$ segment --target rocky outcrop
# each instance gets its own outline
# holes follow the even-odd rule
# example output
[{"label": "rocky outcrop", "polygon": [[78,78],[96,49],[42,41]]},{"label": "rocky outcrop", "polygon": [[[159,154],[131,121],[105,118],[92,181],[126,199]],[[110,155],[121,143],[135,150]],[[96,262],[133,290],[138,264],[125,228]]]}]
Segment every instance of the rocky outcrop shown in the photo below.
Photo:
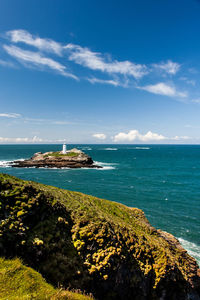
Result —
[{"label": "rocky outcrop", "polygon": [[94,164],[94,163],[91,157],[87,155],[83,152],[75,148],[64,154],[61,152],[49,152],[43,153],[39,152],[34,154],[34,156],[27,160],[19,161],[15,161],[10,165],[13,167],[23,168],[26,167],[34,167],[39,168],[43,167],[54,168],[102,168],[99,166]]},{"label": "rocky outcrop", "polygon": [[101,199],[75,192],[68,191],[32,182],[25,181],[6,175],[0,175],[0,255],[6,257],[20,257],[24,263],[40,272],[46,280],[56,286],[62,286],[70,289],[74,288],[94,294],[95,299],[104,300],[108,299],[125,300],[200,300],[200,280],[198,266],[194,258],[192,258],[173,236],[151,226],[141,210],[134,208],[129,208],[121,204]]}]

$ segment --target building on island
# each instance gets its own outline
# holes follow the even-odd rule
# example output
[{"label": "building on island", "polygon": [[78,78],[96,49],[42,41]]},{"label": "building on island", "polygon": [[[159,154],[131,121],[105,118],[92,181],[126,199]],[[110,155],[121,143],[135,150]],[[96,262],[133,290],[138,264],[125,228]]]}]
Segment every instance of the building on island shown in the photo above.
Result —
[{"label": "building on island", "polygon": [[63,147],[62,153],[65,154],[66,154],[66,144],[64,142]]}]

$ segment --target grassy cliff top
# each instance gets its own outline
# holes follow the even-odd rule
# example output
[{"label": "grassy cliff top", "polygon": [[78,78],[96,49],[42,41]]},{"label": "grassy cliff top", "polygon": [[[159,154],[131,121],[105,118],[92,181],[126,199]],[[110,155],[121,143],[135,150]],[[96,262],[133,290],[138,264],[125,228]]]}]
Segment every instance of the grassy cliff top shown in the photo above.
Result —
[{"label": "grassy cliff top", "polygon": [[191,258],[174,237],[157,230],[151,226],[141,210],[127,207],[121,204],[101,199],[80,193],[65,190],[29,181],[24,181],[8,175],[0,174],[0,255],[7,257],[19,256],[26,264],[39,271],[45,278],[49,282],[56,286],[62,285],[66,288],[73,288],[91,292],[100,299],[159,299],[163,295],[163,299],[168,299],[176,295],[175,299],[182,299],[192,293],[199,293],[200,285],[196,261]]},{"label": "grassy cliff top", "polygon": [[22,300],[35,299],[40,300],[49,299],[56,300],[54,299],[71,300],[92,300],[92,298],[88,296],[83,295],[78,292],[73,292],[67,291],[60,289],[56,289],[45,281],[43,277],[37,272],[31,268],[24,266],[20,260],[16,258],[11,260],[2,258],[0,258],[0,300]]}]

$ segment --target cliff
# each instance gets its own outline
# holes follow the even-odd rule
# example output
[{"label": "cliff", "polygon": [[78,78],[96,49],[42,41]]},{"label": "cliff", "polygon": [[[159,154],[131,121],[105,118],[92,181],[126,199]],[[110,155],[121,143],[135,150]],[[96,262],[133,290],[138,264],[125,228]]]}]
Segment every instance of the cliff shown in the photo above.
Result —
[{"label": "cliff", "polygon": [[34,167],[39,168],[43,167],[54,168],[85,168],[83,167],[90,168],[102,168],[99,166],[95,165],[91,157],[86,154],[80,150],[79,150],[75,148],[65,153],[67,154],[63,154],[62,151],[54,152],[49,152],[43,153],[39,152],[34,154],[30,159],[19,161],[15,161],[9,165],[13,167],[23,168],[26,167]]},{"label": "cliff", "polygon": [[157,230],[151,226],[141,210],[134,208],[129,208],[121,204],[101,199],[75,192],[68,191],[28,181],[24,181],[11,176],[0,174],[0,218],[1,222],[0,229],[0,255],[7,258],[20,257],[26,265],[40,272],[47,281],[56,287],[61,285],[65,288],[82,290],[93,294],[96,299],[134,299],[138,300],[147,299],[155,300],[159,299],[196,300],[200,299],[200,274],[195,260],[187,254],[176,239],[170,234]]}]

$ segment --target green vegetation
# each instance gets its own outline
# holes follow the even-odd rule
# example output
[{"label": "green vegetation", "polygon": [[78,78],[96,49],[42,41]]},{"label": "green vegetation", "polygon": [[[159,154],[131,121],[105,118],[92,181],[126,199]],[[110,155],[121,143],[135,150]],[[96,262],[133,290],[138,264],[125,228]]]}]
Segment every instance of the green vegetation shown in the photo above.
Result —
[{"label": "green vegetation", "polygon": [[78,292],[73,292],[67,291],[60,289],[55,289],[43,279],[41,275],[37,272],[30,268],[23,265],[19,259],[6,260],[0,257],[0,300],[22,300],[35,299],[39,300],[48,299],[57,300],[55,299],[78,300],[92,300],[92,298],[88,296],[83,295]]},{"label": "green vegetation", "polygon": [[[196,276],[195,261],[180,247],[176,247],[161,236],[149,223],[141,210],[134,208],[129,208],[121,204],[101,199],[80,193],[68,191],[28,181],[24,181],[8,175],[0,174],[0,255],[6,257],[20,257],[25,264],[40,272],[46,280],[56,287],[60,286],[71,289],[80,289],[87,292],[91,292],[100,299],[144,299],[142,295],[149,295],[151,300],[160,299],[163,290],[171,294],[176,288],[177,300],[187,293],[188,285],[187,281]],[[170,298],[170,294],[165,294]]]},{"label": "green vegetation", "polygon": [[55,157],[76,157],[80,154],[79,153],[73,152],[69,152],[65,154],[63,154],[60,152],[52,152],[49,154],[44,155],[44,158],[51,156],[52,158],[52,156]]}]

